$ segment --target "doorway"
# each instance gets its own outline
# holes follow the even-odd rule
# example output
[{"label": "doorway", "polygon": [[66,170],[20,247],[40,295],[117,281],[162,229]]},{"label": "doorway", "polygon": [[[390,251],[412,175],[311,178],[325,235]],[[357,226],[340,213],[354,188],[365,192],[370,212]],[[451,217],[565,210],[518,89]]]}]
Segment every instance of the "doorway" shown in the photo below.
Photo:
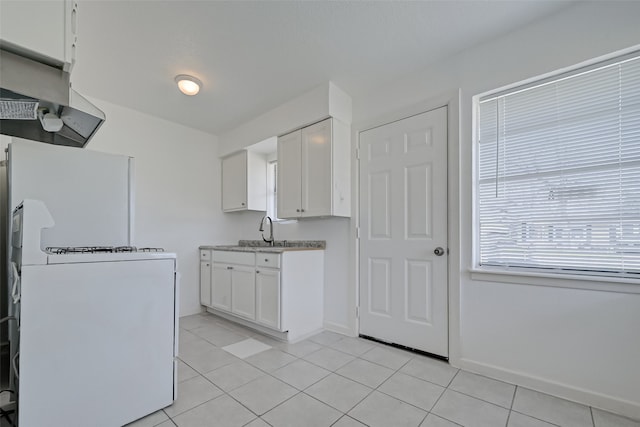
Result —
[{"label": "doorway", "polygon": [[448,278],[447,121],[447,106],[435,109],[361,132],[359,140],[360,223],[359,257],[360,296],[359,300],[360,334],[386,342],[412,348],[446,358],[448,357]]}]

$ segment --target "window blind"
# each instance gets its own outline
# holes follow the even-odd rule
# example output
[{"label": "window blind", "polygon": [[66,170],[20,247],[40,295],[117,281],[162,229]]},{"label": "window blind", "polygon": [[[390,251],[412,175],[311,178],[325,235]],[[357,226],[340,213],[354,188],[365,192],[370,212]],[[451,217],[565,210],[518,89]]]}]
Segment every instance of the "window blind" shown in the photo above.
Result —
[{"label": "window blind", "polygon": [[477,232],[480,266],[517,267],[572,272],[640,277],[640,56],[635,56],[574,73],[483,99],[478,106],[477,176],[476,203],[478,226]]}]

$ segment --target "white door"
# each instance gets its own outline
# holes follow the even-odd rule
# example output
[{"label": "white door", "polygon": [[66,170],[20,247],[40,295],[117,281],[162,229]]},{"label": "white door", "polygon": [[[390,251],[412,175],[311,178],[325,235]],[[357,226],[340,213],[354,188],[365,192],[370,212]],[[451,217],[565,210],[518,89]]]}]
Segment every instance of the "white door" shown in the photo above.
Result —
[{"label": "white door", "polygon": [[231,272],[231,311],[235,314],[254,320],[255,318],[255,267],[250,267],[233,265]]},{"label": "white door", "polygon": [[359,133],[360,136],[360,334],[448,358],[447,190],[447,107],[437,109]]},{"label": "white door", "polygon": [[256,320],[265,325],[276,329],[280,329],[280,270],[270,269],[262,269],[256,272],[256,304],[257,308],[256,315]]},{"label": "white door", "polygon": [[277,145],[278,170],[277,173],[277,212],[279,218],[296,218],[300,216],[301,202],[301,131],[298,130],[278,138]]},{"label": "white door", "polygon": [[222,159],[222,207],[224,211],[241,210],[247,208],[247,151],[242,151]]},{"label": "white door", "polygon": [[211,276],[211,261],[200,261],[200,294],[201,304],[207,306],[211,306]]},{"label": "white door", "polygon": [[212,269],[211,292],[211,306],[215,308],[227,311],[231,311],[231,270],[228,265],[214,263]]},{"label": "white door", "polygon": [[331,214],[332,190],[331,186],[332,156],[332,127],[331,118],[302,129],[301,145],[302,165],[302,199],[301,216],[308,217],[326,216]]}]

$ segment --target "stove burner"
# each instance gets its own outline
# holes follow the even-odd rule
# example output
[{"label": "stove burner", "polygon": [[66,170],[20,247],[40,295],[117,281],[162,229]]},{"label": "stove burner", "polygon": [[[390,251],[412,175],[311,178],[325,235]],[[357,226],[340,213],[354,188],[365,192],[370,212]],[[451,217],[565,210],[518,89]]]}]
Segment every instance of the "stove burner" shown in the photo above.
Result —
[{"label": "stove burner", "polygon": [[92,246],[90,247],[48,247],[45,249],[46,253],[59,255],[83,253],[91,254],[98,253],[122,253],[145,252],[164,252],[164,248],[138,248],[131,246],[120,246],[116,247],[110,246]]}]

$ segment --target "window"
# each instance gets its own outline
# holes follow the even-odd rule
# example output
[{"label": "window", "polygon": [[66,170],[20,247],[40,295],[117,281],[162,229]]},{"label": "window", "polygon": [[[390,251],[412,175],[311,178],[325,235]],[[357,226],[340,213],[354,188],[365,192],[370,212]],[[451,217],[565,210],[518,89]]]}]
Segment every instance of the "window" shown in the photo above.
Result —
[{"label": "window", "polygon": [[632,55],[496,94],[482,97],[477,104],[476,179],[475,197],[476,214],[477,264],[505,269],[529,269],[535,271],[640,277],[640,55]]}]

